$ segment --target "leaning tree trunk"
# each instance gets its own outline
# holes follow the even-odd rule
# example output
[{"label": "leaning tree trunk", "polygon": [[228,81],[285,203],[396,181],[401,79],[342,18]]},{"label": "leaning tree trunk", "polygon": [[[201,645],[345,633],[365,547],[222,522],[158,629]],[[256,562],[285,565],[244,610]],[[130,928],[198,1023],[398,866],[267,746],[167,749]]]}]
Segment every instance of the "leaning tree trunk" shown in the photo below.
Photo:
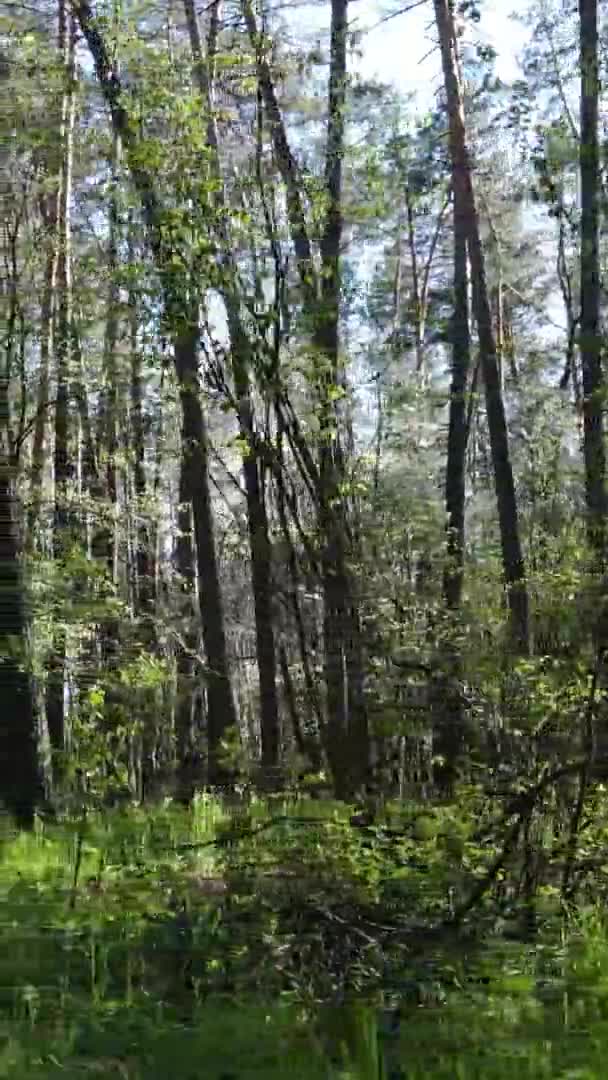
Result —
[{"label": "leaning tree trunk", "polygon": [[228,666],[223,609],[215,544],[213,511],[210,490],[206,424],[201,404],[198,363],[199,327],[198,301],[187,296],[185,283],[181,292],[176,289],[162,228],[162,212],[152,176],[146,168],[139,150],[138,138],[123,102],[121,82],[112,64],[106,43],[95,21],[91,7],[87,0],[76,0],[74,9],[93,58],[98,79],[111,114],[113,128],[121,140],[134,185],[140,198],[149,240],[162,283],[165,314],[172,337],[175,370],[179,389],[184,445],[186,478],[192,501],[199,587],[199,601],[206,661],[209,779],[211,783],[222,783],[228,776],[221,763],[221,741],[227,729],[236,725],[237,719]]},{"label": "leaning tree trunk", "polygon": [[579,0],[580,27],[581,111],[580,149],[581,207],[580,242],[580,348],[583,388],[584,456],[589,541],[596,558],[597,570],[602,570],[605,562],[606,527],[605,455],[603,425],[603,376],[601,358],[599,232],[599,189],[598,102],[599,93],[597,0]]},{"label": "leaning tree trunk", "polygon": [[501,540],[504,577],[508,595],[513,645],[516,651],[526,654],[529,648],[529,625],[528,596],[520,535],[516,495],[510,456],[504,405],[501,390],[497,353],[486,281],[485,265],[466,133],[462,86],[451,0],[434,0],[435,16],[440,45],[449,120],[449,140],[454,196],[461,200],[465,219],[473,288],[473,308],[478,330]]}]

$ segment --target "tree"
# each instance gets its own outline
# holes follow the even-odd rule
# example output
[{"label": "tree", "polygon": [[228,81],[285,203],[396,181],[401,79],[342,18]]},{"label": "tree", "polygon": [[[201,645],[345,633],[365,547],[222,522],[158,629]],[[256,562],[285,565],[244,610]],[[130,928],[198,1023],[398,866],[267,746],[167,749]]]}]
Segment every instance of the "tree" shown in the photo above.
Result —
[{"label": "tree", "polygon": [[529,647],[529,614],[524,562],[520,539],[516,496],[509,450],[506,420],[500,382],[496,347],[485,272],[485,262],[467,144],[461,79],[458,64],[458,47],[452,7],[448,0],[435,0],[435,15],[440,45],[449,120],[449,135],[454,197],[462,200],[463,213],[466,217],[466,227],[473,288],[473,305],[478,331],[500,527],[505,583],[507,587],[514,647],[521,652],[527,652]]},{"label": "tree", "polygon": [[[0,796],[4,805],[21,828],[31,828],[42,794],[39,764],[37,728],[29,669],[26,588],[23,572],[20,525],[15,487],[16,471],[16,453],[11,435],[9,389],[12,376],[12,343],[9,333],[0,380],[0,700],[2,707],[0,726]],[[8,195],[11,161],[4,147],[0,152],[0,187]],[[0,52],[0,94],[5,101],[4,89],[11,69],[5,53]],[[2,240],[5,251],[9,241],[8,199],[4,204],[2,227]],[[2,290],[4,297],[11,288],[11,282],[5,279]]]},{"label": "tree", "polygon": [[192,502],[203,639],[208,667],[206,672],[209,773],[210,783],[220,783],[226,774],[220,760],[221,741],[225,732],[237,724],[228,666],[222,602],[216,554],[213,515],[209,486],[208,439],[201,402],[198,367],[199,323],[199,293],[193,283],[175,279],[175,271],[164,238],[162,212],[151,175],[138,154],[137,138],[123,100],[121,82],[113,68],[105,41],[96,25],[89,3],[82,2],[75,5],[75,12],[93,58],[98,79],[111,113],[113,126],[122,143],[135,187],[140,199],[151,246],[162,283],[166,319],[173,341],[174,362],[180,397],[184,462],[184,482]]},{"label": "tree", "polygon": [[327,698],[326,750],[337,790],[345,797],[352,796],[360,787],[368,766],[368,728],[363,691],[362,644],[358,613],[358,605],[350,563],[354,555],[345,488],[347,476],[341,403],[347,392],[340,349],[340,249],[343,228],[342,189],[346,87],[347,23],[347,0],[334,0],[331,7],[330,58],[324,174],[325,213],[320,242],[320,276],[316,272],[297,164],[290,147],[263,45],[249,0],[243,0],[245,23],[256,53],[257,73],[279,170],[286,190],[288,220],[297,263],[307,323],[311,330],[313,350],[313,379],[318,401],[320,432],[319,465],[311,473],[318,502],[324,612],[325,685]]},{"label": "tree", "polygon": [[603,377],[601,356],[600,305],[601,286],[599,252],[599,207],[600,185],[598,126],[599,75],[598,60],[598,23],[597,0],[579,0],[580,29],[581,117],[579,150],[581,191],[580,252],[580,348],[583,394],[585,477],[589,541],[599,569],[603,569],[605,558],[606,526],[605,457],[603,421]]},{"label": "tree", "polygon": [[[57,558],[65,558],[70,546],[70,528],[74,516],[67,511],[73,495],[70,486],[74,473],[70,444],[70,390],[72,359],[72,327],[73,311],[71,230],[73,155],[73,143],[75,116],[75,49],[76,27],[65,0],[58,0],[58,49],[64,85],[62,97],[60,134],[61,160],[59,207],[57,226],[57,316],[54,340],[56,367],[56,389],[54,439],[54,463],[55,498],[53,531],[54,552]],[[66,645],[64,628],[58,624],[47,690],[47,723],[51,747],[54,753],[54,768],[61,773],[65,739],[65,675]]]},{"label": "tree", "polygon": [[193,0],[183,0],[194,63],[195,75],[207,117],[206,129],[208,149],[211,155],[211,173],[215,189],[213,202],[219,224],[222,278],[220,288],[226,310],[230,343],[230,357],[236,397],[239,432],[244,442],[243,469],[247,506],[248,529],[255,617],[257,662],[260,687],[260,712],[262,751],[262,766],[270,784],[277,779],[280,749],[280,731],[277,689],[277,669],[272,597],[272,568],[268,518],[264,490],[265,468],[255,427],[254,406],[250,381],[254,350],[241,316],[241,302],[237,288],[237,267],[233,255],[226,212],[227,204],[221,172],[217,131],[214,115],[213,84],[219,20],[219,0],[211,6],[207,51],[204,58],[198,19]]}]

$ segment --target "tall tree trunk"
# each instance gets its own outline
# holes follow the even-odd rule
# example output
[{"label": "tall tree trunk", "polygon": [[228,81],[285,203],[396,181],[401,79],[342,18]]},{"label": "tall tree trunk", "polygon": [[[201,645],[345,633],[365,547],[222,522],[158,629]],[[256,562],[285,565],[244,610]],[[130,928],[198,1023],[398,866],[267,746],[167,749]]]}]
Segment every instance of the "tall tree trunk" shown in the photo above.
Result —
[{"label": "tall tree trunk", "polygon": [[[58,16],[59,26],[59,50],[63,68],[64,92],[62,107],[61,153],[62,157],[58,230],[57,309],[57,324],[55,340],[56,373],[55,436],[54,459],[55,497],[53,544],[56,558],[68,551],[68,533],[71,517],[68,512],[69,485],[74,473],[69,444],[69,396],[72,336],[71,217],[73,140],[75,113],[75,23],[68,11],[66,0],[59,0]],[[65,738],[65,655],[66,649],[65,630],[60,624],[56,629],[48,682],[46,715],[50,742],[54,757],[54,770],[61,775]]]},{"label": "tall tree trunk", "polygon": [[198,366],[199,320],[198,303],[176,291],[162,230],[162,213],[152,177],[137,154],[138,139],[123,103],[121,82],[113,67],[105,41],[95,22],[90,4],[85,0],[75,0],[74,9],[93,59],[98,79],[111,113],[113,128],[121,139],[133,181],[141,201],[144,218],[157,268],[162,280],[165,313],[172,336],[175,369],[179,388],[187,481],[192,497],[200,607],[207,666],[207,699],[210,783],[220,783],[227,777],[220,761],[221,739],[228,728],[236,725],[237,720],[228,667],[223,609],[215,544],[213,512],[209,484],[207,435],[204,416],[201,405]]},{"label": "tall tree trunk", "polygon": [[598,23],[597,0],[579,0],[580,27],[581,113],[580,154],[581,208],[580,241],[580,349],[583,389],[584,452],[589,541],[595,554],[598,570],[603,569],[606,555],[606,526],[605,455],[603,425],[603,376],[601,358],[600,313],[599,216],[599,181],[598,110],[599,82],[598,59]]},{"label": "tall tree trunk", "polygon": [[237,401],[239,431],[248,448],[243,463],[243,475],[245,484],[256,637],[256,656],[259,676],[261,717],[262,771],[267,784],[275,780],[280,761],[280,729],[277,684],[277,667],[272,594],[272,563],[264,485],[264,466],[259,451],[250,381],[252,350],[240,313],[240,299],[237,292],[237,269],[233,256],[226,218],[226,201],[221,178],[217,132],[214,116],[213,79],[220,4],[218,0],[211,6],[207,57],[203,56],[199,24],[193,0],[183,0],[197,83],[207,110],[207,143],[211,153],[211,169],[215,184],[215,202],[222,245],[224,273],[223,299],[226,307],[231,349],[232,370]]},{"label": "tall tree trunk", "polygon": [[344,453],[341,440],[341,418],[334,390],[344,386],[344,372],[340,352],[340,249],[343,227],[342,204],[342,165],[344,150],[344,120],[346,85],[347,12],[349,0],[332,0],[330,69],[328,95],[328,121],[325,168],[325,183],[328,202],[325,226],[321,241],[322,276],[320,305],[315,322],[314,344],[320,353],[319,390],[321,410],[320,472],[323,544],[322,561],[324,605],[325,675],[328,711],[328,752],[341,797],[351,798],[362,785],[368,769],[368,733],[363,688],[360,626],[349,561],[351,555],[346,503],[342,491],[346,475]]},{"label": "tall tree trunk", "polygon": [[24,581],[22,574],[20,534],[14,485],[15,481],[9,434],[9,384],[4,372],[0,378],[0,701],[2,705],[2,718],[0,722],[0,799],[20,827],[29,828],[33,825],[35,809],[41,799],[42,791],[38,751],[38,738],[32,689],[25,653],[27,648],[27,624]]},{"label": "tall tree trunk", "polygon": [[250,0],[243,0],[243,12],[248,32],[256,52],[258,80],[268,119],[274,152],[287,195],[287,215],[301,283],[305,314],[312,330],[316,364],[316,385],[321,417],[321,446],[318,476],[310,469],[316,488],[322,544],[322,571],[324,602],[325,674],[327,697],[326,751],[338,796],[351,797],[362,784],[368,768],[368,728],[363,696],[362,643],[350,561],[352,555],[347,506],[343,491],[345,460],[340,438],[342,422],[336,402],[335,386],[343,388],[345,379],[339,353],[340,247],[342,236],[342,171],[346,67],[347,0],[332,0],[330,72],[328,94],[328,120],[325,173],[327,212],[321,243],[321,276],[317,275],[304,210],[299,173],[291,150]]},{"label": "tall tree trunk", "polygon": [[100,504],[98,510],[101,520],[93,545],[95,557],[105,562],[107,575],[111,581],[115,580],[117,511],[118,502],[117,463],[118,385],[117,352],[120,330],[119,310],[120,300],[120,287],[118,278],[120,229],[118,202],[118,173],[120,165],[120,140],[114,132],[111,162],[112,174],[112,186],[109,200],[107,266],[109,276],[107,298],[103,358],[103,389],[100,397],[99,430],[97,460],[105,463],[105,469],[99,473],[97,494]]},{"label": "tall tree trunk", "polygon": [[33,437],[30,498],[30,507],[28,517],[28,543],[31,548],[34,544],[34,530],[39,521],[43,486],[50,383],[50,360],[53,350],[53,329],[58,257],[58,246],[57,225],[59,216],[60,178],[57,174],[57,191],[41,199],[41,210],[45,229],[47,248],[43,293],[40,318],[41,324],[40,357],[36,412]]},{"label": "tall tree trunk", "polygon": [[529,613],[524,561],[521,544],[515,488],[509,450],[504,404],[501,392],[497,355],[485,271],[485,263],[466,135],[462,85],[459,67],[458,49],[451,0],[433,0],[440,45],[449,120],[449,139],[454,194],[462,200],[463,212],[466,216],[467,236],[473,286],[473,307],[478,331],[500,530],[504,576],[508,595],[513,646],[520,653],[527,653],[529,646]]},{"label": "tall tree trunk", "polygon": [[198,313],[192,312],[189,324],[183,326],[174,343],[175,359],[182,413],[182,425],[184,482],[192,500],[202,631],[207,664],[206,680],[207,692],[208,772],[210,784],[223,783],[229,778],[220,761],[220,743],[227,729],[236,726],[237,719],[228,666],[223,609],[215,544],[213,514],[209,482],[209,467],[206,426],[200,400],[198,365],[198,347],[199,333]]},{"label": "tall tree trunk", "polygon": [[[26,661],[27,639],[27,609],[21,557],[22,553],[15,486],[15,462],[10,434],[9,391],[10,343],[7,339],[5,359],[0,372],[0,700],[1,706],[0,729],[0,802],[21,828],[31,828],[34,823],[35,810],[42,798],[42,777],[39,758],[39,745],[32,687]],[[8,192],[11,178],[8,173],[5,149],[0,142],[0,190]],[[8,58],[0,50],[0,95],[9,72]],[[3,246],[8,240],[6,233],[7,222],[3,220],[1,241]]]},{"label": "tall tree trunk", "polygon": [[[444,577],[444,595],[448,610],[455,620],[460,612],[464,570],[465,512],[465,475],[468,432],[466,401],[467,378],[470,366],[470,336],[466,209],[462,204],[461,193],[458,189],[454,194],[453,217],[454,239],[454,271],[452,328],[452,356],[445,494],[447,526],[447,556]],[[459,763],[465,749],[466,725],[460,683],[462,672],[461,655],[452,631],[458,628],[452,625],[442,642],[436,670],[441,673],[436,686],[436,700],[437,728],[434,739],[434,782],[444,795],[451,798],[458,776]]]},{"label": "tall tree trunk", "polygon": [[255,15],[251,0],[242,0],[242,8],[247,31],[256,54],[256,61],[258,81],[270,127],[271,138],[278,166],[286,191],[287,213],[292,241],[296,256],[297,266],[306,307],[309,313],[314,310],[318,297],[318,285],[301,190],[301,179],[296,161],[291,151],[275,90],[271,70],[264,54],[264,44],[261,36],[258,32]]},{"label": "tall tree trunk", "polygon": [[453,216],[454,240],[454,306],[452,318],[452,356],[445,495],[447,519],[447,564],[444,579],[444,593],[447,607],[454,612],[459,611],[462,592],[464,561],[465,509],[465,482],[467,431],[466,389],[470,362],[470,331],[466,209],[462,204],[461,190],[454,191]]},{"label": "tall tree trunk", "polygon": [[[133,287],[129,294],[130,380],[130,435],[133,460],[133,483],[136,499],[136,515],[135,538],[136,547],[135,594],[138,610],[148,610],[153,602],[155,593],[154,566],[151,550],[151,539],[144,508],[144,502],[147,488],[145,462],[144,390],[142,375],[142,356],[138,340],[139,316],[137,294]],[[134,223],[130,223],[130,264],[134,264],[136,255],[133,237]]]},{"label": "tall tree trunk", "polygon": [[185,443],[182,439],[182,458],[179,488],[178,534],[175,550],[175,565],[180,578],[179,587],[183,597],[182,613],[187,629],[182,629],[181,638],[177,645],[176,659],[177,667],[177,700],[175,718],[175,743],[177,791],[177,799],[186,806],[190,804],[194,795],[196,781],[201,779],[199,767],[199,756],[194,739],[193,720],[193,709],[197,680],[197,664],[195,656],[197,649],[197,636],[192,627],[194,610],[195,588],[192,519],[192,499],[188,488],[185,455]]}]

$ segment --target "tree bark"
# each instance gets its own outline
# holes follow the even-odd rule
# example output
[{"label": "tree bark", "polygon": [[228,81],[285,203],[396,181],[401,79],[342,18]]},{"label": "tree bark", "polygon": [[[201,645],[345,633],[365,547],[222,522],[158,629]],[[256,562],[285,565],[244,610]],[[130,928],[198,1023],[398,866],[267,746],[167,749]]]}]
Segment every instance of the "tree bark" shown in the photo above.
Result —
[{"label": "tree bark", "polygon": [[461,191],[454,191],[453,216],[454,242],[454,305],[452,319],[452,356],[445,494],[447,519],[447,563],[444,579],[444,593],[447,606],[451,611],[458,612],[461,600],[464,564],[465,510],[465,474],[468,433],[467,428],[466,391],[470,362],[470,332],[466,210],[462,204]]},{"label": "tree bark", "polygon": [[580,152],[581,212],[580,235],[580,349],[583,389],[584,457],[589,542],[595,555],[598,571],[603,570],[606,556],[606,527],[605,454],[603,424],[603,377],[601,355],[600,313],[599,216],[599,189],[598,102],[599,93],[597,0],[579,0],[580,29],[581,111]]},{"label": "tree bark", "polygon": [[507,590],[513,647],[517,652],[525,654],[529,649],[529,623],[528,596],[520,535],[516,494],[510,457],[504,404],[501,392],[498,364],[486,278],[485,263],[466,135],[462,85],[459,68],[458,49],[450,0],[434,0],[435,17],[439,38],[449,120],[449,139],[454,197],[457,191],[466,215],[467,237],[473,287],[473,308],[478,330],[500,531],[504,577]]}]

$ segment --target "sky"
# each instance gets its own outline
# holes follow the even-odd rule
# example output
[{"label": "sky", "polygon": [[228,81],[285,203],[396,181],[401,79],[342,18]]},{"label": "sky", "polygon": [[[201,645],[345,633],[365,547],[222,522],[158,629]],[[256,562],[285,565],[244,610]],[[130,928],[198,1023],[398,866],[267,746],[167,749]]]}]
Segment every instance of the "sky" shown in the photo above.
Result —
[{"label": "sky", "polygon": [[[350,14],[351,22],[358,21],[361,27],[369,27],[362,44],[364,54],[358,70],[367,77],[375,76],[386,82],[394,82],[402,91],[416,91],[422,105],[429,103],[440,82],[440,65],[433,32],[433,7],[430,1],[398,17],[386,19],[387,12],[406,7],[411,0],[397,0],[392,4],[376,0],[355,0],[351,3]],[[482,14],[481,22],[472,32],[485,43],[493,45],[498,54],[496,68],[498,76],[506,82],[519,76],[517,57],[527,40],[528,30],[510,17],[512,12],[522,13],[527,5],[525,0],[484,0],[481,6]],[[464,43],[471,38],[467,33]]]},{"label": "sky", "polygon": [[[441,79],[439,55],[435,47],[433,5],[429,0],[400,15],[391,17],[390,13],[408,8],[416,0],[350,0],[349,17],[351,28],[365,31],[360,44],[363,55],[357,66],[358,73],[368,78],[375,77],[385,83],[393,83],[405,92],[415,92],[423,109],[430,105]],[[481,0],[481,22],[465,34],[464,43],[475,39],[494,46],[498,54],[496,66],[497,75],[506,82],[519,76],[517,58],[527,39],[529,31],[511,17],[512,13],[522,14],[528,6],[528,0]],[[287,20],[289,25],[312,36],[326,34],[329,27],[329,4],[314,2],[310,4],[298,4],[296,11],[290,9]],[[285,6],[291,8],[289,1]]]}]

